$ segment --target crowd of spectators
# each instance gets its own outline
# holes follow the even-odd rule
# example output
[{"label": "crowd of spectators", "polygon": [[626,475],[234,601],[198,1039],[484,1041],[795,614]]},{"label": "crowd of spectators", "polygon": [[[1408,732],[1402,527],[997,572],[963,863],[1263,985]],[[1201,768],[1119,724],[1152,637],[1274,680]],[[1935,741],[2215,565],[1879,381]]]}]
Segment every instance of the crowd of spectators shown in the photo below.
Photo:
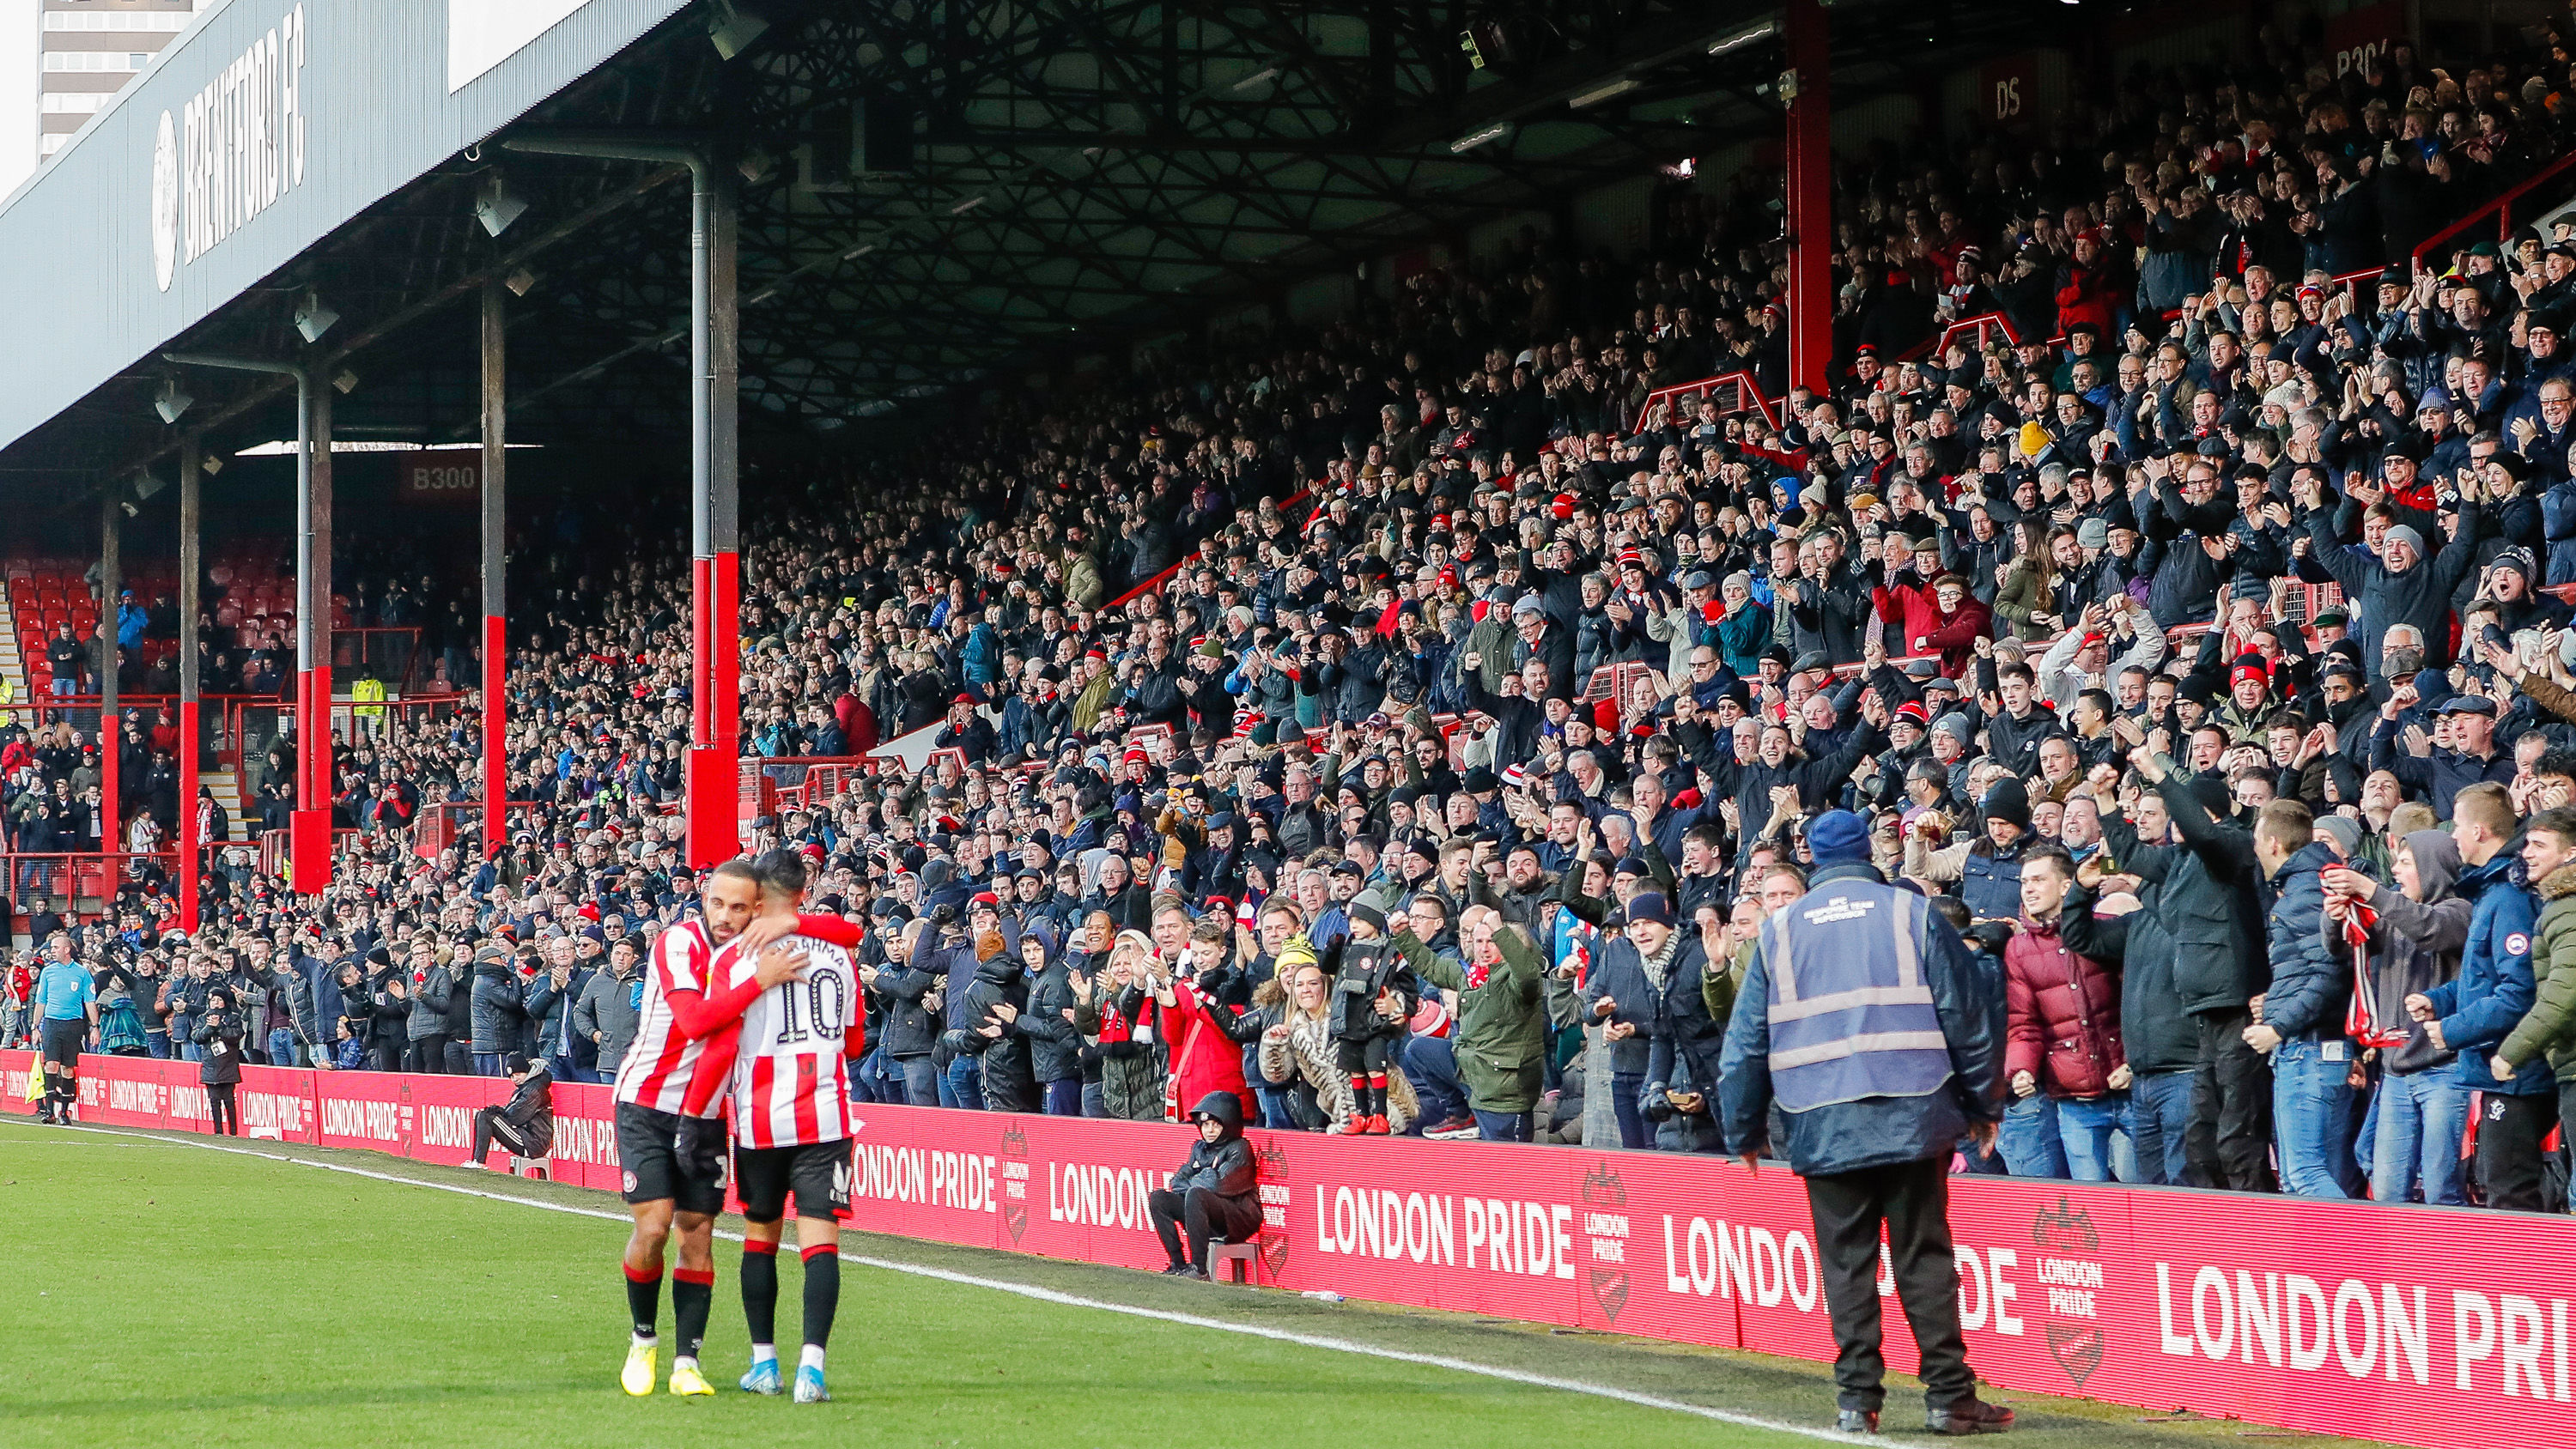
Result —
[{"label": "crowd of spectators", "polygon": [[[2414,253],[2435,231],[2564,153],[2571,45],[2537,31],[2465,65],[2398,45],[2341,75],[2270,30],[2227,69],[2127,78],[2036,142],[1991,134],[1945,154],[1886,147],[1838,167],[1834,386],[1789,388],[1782,243],[1756,178],[1666,195],[1650,253],[1614,259],[1525,234],[1485,261],[1427,272],[1315,334],[1223,331],[1074,392],[992,395],[902,456],[752,487],[742,615],[745,754],[844,757],[930,730],[938,753],[753,823],[750,846],[802,849],[821,905],[865,921],[871,1043],[857,1090],[915,1104],[1157,1118],[1226,1091],[1261,1125],[1720,1152],[1715,1061],[1749,940],[1804,887],[1804,821],[1839,805],[1868,814],[1879,868],[1926,891],[2007,988],[2012,1100],[1997,1154],[1962,1151],[1963,1169],[2533,1208],[2560,1202],[2541,1144],[2576,1073],[2576,635],[2552,586],[2575,582],[2576,221]],[[48,948],[98,962],[102,1050],[189,1051],[201,982],[230,984],[254,1060],[483,1072],[523,1050],[574,1082],[613,1066],[639,942],[689,910],[695,881],[674,850],[688,703],[685,558],[655,530],[564,523],[512,646],[512,794],[534,802],[497,858],[414,850],[416,813],[479,794],[476,709],[389,718],[334,746],[345,866],[329,893],[299,902],[239,856],[208,876],[207,931],[177,941],[157,867]],[[1740,369],[1780,402],[1769,414],[1654,391]],[[85,798],[77,749],[58,744],[21,789]],[[1393,1045],[1383,1090],[1339,1050],[1366,1016]],[[1932,347],[1943,323],[1991,311],[2016,329]],[[291,792],[283,743],[264,788]]]}]

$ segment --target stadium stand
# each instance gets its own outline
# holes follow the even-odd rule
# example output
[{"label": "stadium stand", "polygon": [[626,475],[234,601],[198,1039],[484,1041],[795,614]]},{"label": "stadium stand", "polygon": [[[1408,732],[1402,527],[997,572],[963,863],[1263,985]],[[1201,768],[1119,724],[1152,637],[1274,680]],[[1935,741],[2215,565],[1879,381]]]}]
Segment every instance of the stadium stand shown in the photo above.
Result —
[{"label": "stadium stand", "polygon": [[[1094,1115],[1157,1116],[1206,1090],[1238,1090],[1268,1126],[1455,1132],[1716,1152],[1716,1033],[1770,876],[1802,859],[1804,822],[1835,806],[1868,814],[1882,865],[1964,905],[1958,922],[2012,984],[2034,1046],[1996,1170],[2538,1207],[2564,1001],[2490,1074],[2512,1023],[2449,1043],[2399,1001],[2531,1001],[2534,903],[2572,877],[2521,878],[2522,819],[2571,803],[2576,483],[2570,479],[2576,255],[2561,39],[2542,33],[2438,70],[2403,44],[2339,75],[2279,35],[2229,73],[2132,77],[2039,147],[1990,136],[1949,155],[1877,151],[1840,167],[1836,390],[1788,388],[1777,220],[1756,188],[1676,190],[1647,254],[1613,258],[1528,235],[1485,262],[1427,270],[1335,325],[1172,346],[1082,397],[996,395],[975,426],[752,495],[742,608],[746,847],[803,849],[824,904],[870,923],[872,1046],[861,1089],[917,1103],[1036,1111],[1060,1082]],[[514,638],[509,838],[490,860],[473,848],[479,702],[461,692],[349,711],[332,745],[345,875],[318,900],[292,898],[258,840],[292,807],[291,739],[244,757],[199,941],[172,939],[167,860],[146,853],[61,891],[46,854],[99,851],[93,740],[21,739],[1,758],[23,926],[68,930],[128,1005],[106,1049],[171,1050],[208,978],[239,977],[273,1059],[385,1067],[527,1048],[576,1081],[606,1069],[549,970],[602,971],[616,941],[675,919],[694,884],[674,850],[687,710],[686,560],[630,521],[589,519]],[[2467,965],[2371,937],[2329,959],[2262,939],[2252,825],[2299,801],[2333,870],[2361,872],[2383,919],[2402,893],[2522,900],[2519,930]],[[1405,927],[1430,961],[1406,994],[1403,1103],[1363,1111],[1275,968],[1290,936],[1329,954],[1361,911]],[[7,597],[31,701],[53,692],[46,638],[100,627],[78,560],[13,560]],[[275,552],[222,562],[214,623],[251,657],[286,627]],[[468,677],[463,583],[406,598],[437,679]],[[1662,962],[1612,950],[1621,913],[1640,892],[1666,898],[1685,927]],[[2062,918],[2031,920],[2022,868],[2054,846],[2083,866]],[[2261,1033],[2369,1065],[2280,1094]],[[2516,1112],[2464,1176],[2456,1146],[2471,1091]],[[1653,1000],[1616,1042],[1594,1027],[1616,961]],[[147,739],[121,774],[142,814],[175,811]],[[985,1038],[983,974],[1050,1027]],[[1479,998],[1528,952],[1551,986],[1502,1006]],[[389,588],[360,578],[334,628],[380,625]],[[420,960],[435,1009],[385,987]],[[2117,984],[2069,963],[2126,955]]]}]

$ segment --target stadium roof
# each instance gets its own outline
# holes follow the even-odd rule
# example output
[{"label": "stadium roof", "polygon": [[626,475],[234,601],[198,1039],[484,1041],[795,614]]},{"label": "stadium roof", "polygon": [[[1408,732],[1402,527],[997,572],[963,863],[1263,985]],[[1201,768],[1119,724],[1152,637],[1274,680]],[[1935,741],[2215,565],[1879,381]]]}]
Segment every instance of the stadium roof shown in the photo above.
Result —
[{"label": "stadium roof", "polygon": [[[20,283],[0,372],[0,475],[57,492],[120,477],[168,453],[179,435],[152,408],[169,348],[295,359],[350,384],[335,421],[339,436],[426,440],[470,436],[475,412],[474,295],[488,275],[511,276],[513,438],[652,437],[684,431],[689,187],[680,168],[515,154],[495,142],[544,129],[700,139],[734,159],[740,176],[744,427],[824,432],[966,382],[1281,295],[1293,283],[1516,213],[1563,210],[1579,193],[1730,142],[1778,135],[1776,7],[1754,4],[1337,1],[929,0],[221,0],[0,211],[0,263]],[[2035,39],[2028,6],[1964,0],[1849,0],[1833,6],[1838,109]],[[253,376],[189,373],[187,426],[238,446],[292,432],[282,385]],[[496,238],[476,221],[477,202],[524,208]],[[309,343],[296,325],[316,305],[339,319]]]}]

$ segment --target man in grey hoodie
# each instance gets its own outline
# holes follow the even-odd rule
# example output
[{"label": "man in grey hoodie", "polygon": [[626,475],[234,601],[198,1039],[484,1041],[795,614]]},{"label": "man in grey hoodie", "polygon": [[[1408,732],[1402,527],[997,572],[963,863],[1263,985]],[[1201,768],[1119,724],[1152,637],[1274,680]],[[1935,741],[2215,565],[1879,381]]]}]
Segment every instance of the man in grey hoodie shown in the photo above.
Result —
[{"label": "man in grey hoodie", "polygon": [[2364,930],[2370,959],[2370,1026],[2401,1040],[2379,1046],[2383,1077],[2377,1097],[2372,1160],[2367,1166],[2373,1200],[2381,1202],[2409,1202],[2419,1185],[2426,1204],[2464,1206],[2464,1172],[2459,1150],[2470,1097],[2456,1070],[2456,1053],[2434,1046],[2422,1023],[2409,1020],[2401,1003],[2456,977],[2474,906],[2453,888],[2462,863],[2457,844],[2448,832],[2428,829],[2406,835],[2393,857],[2394,888],[2349,867],[2331,867],[2320,874],[2325,897],[2324,936],[2338,958],[2349,959],[2351,929]]},{"label": "man in grey hoodie", "polygon": [[406,1023],[407,1052],[406,1069],[416,1073],[442,1074],[446,1071],[448,1010],[456,983],[454,973],[436,961],[435,949],[425,938],[414,941],[407,963],[413,984],[410,1007]]}]

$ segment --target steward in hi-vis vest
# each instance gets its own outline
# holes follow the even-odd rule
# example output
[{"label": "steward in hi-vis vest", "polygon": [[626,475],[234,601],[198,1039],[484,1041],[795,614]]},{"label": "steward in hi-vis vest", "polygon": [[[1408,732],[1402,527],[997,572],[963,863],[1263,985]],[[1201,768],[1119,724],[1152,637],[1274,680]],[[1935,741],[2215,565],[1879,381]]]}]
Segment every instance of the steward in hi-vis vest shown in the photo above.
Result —
[{"label": "steward in hi-vis vest", "polygon": [[1786,1120],[1790,1168],[1806,1181],[1838,1357],[1839,1428],[1874,1433],[1884,1396],[1877,1280],[1882,1225],[1895,1283],[1921,1351],[1927,1429],[1949,1435],[2009,1428],[2011,1410],[1979,1402],[1960,1333],[1955,1263],[1947,1214],[1947,1168],[1962,1136],[1990,1143],[2002,1112],[2003,1003],[2000,982],[1983,979],[1952,925],[1911,889],[1890,885],[1870,861],[1869,826],[1850,811],[1819,815],[1807,833],[1816,869],[1806,894],[1765,920],[1727,1032],[1720,1073],[1726,1136],[1754,1169],[1775,1100]]}]

